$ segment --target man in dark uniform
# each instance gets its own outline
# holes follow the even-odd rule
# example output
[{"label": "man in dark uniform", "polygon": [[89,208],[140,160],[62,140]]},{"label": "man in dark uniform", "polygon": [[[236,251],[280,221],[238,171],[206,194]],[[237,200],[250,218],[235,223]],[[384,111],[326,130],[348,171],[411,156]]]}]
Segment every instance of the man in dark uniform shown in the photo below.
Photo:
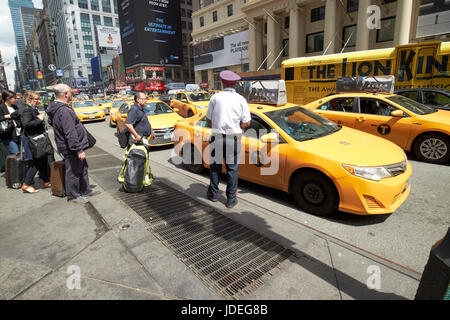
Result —
[{"label": "man in dark uniform", "polygon": [[133,143],[133,139],[136,142],[141,142],[144,144],[149,144],[147,139],[149,136],[152,140],[155,137],[150,123],[144,110],[144,109],[147,104],[147,96],[142,92],[137,92],[134,97],[135,103],[129,110],[125,124],[128,130],[131,134],[129,144],[130,147]]}]

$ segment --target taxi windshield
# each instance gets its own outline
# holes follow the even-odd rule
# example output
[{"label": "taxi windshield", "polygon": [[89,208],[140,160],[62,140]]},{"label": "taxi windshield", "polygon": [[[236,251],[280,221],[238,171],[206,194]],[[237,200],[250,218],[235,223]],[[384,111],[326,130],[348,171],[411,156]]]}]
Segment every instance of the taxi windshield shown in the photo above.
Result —
[{"label": "taxi windshield", "polygon": [[96,102],[99,103],[111,103],[111,100],[103,99],[97,99]]},{"label": "taxi windshield", "polygon": [[210,99],[210,94],[208,93],[190,93],[192,94],[188,94],[189,98],[190,101],[192,102],[209,101]]},{"label": "taxi windshield", "polygon": [[153,103],[148,103],[144,109],[144,112],[149,116],[161,114],[173,113],[174,112],[169,106],[164,103],[160,102],[155,102]]},{"label": "taxi windshield", "polygon": [[387,99],[399,105],[416,114],[423,115],[433,113],[438,111],[438,110],[428,106],[424,105],[406,97],[400,95],[396,95],[388,98]]},{"label": "taxi windshield", "polygon": [[112,108],[120,108],[121,105],[126,101],[128,100],[115,100],[113,103]]},{"label": "taxi windshield", "polygon": [[78,102],[74,102],[73,106],[75,107],[73,108],[91,107],[93,107],[96,105],[91,101],[76,101]]},{"label": "taxi windshield", "polygon": [[310,111],[297,106],[291,108],[278,110],[264,113],[284,131],[297,141],[305,141],[325,136],[333,133],[341,129],[341,128],[330,121]]}]

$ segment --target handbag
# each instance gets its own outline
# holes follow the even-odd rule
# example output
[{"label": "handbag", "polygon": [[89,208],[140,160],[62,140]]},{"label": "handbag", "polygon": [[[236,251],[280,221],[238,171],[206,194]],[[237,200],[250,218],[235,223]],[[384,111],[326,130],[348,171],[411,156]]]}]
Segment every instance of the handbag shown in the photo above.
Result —
[{"label": "handbag", "polygon": [[120,132],[119,132],[117,137],[118,139],[119,144],[121,148],[127,148],[129,143],[130,136],[130,132],[129,132],[128,128],[124,127],[124,129]]},{"label": "handbag", "polygon": [[91,135],[87,129],[86,128],[88,143],[88,148],[86,149],[89,149],[93,147],[96,143],[96,141],[95,137]]},{"label": "handbag", "polygon": [[33,158],[38,159],[45,157],[54,153],[54,150],[51,142],[47,134],[45,133],[41,134],[34,137],[28,137],[29,146],[31,150],[33,157]]},{"label": "handbag", "polygon": [[12,131],[12,125],[10,120],[5,120],[0,122],[0,134],[4,134],[9,133]]}]

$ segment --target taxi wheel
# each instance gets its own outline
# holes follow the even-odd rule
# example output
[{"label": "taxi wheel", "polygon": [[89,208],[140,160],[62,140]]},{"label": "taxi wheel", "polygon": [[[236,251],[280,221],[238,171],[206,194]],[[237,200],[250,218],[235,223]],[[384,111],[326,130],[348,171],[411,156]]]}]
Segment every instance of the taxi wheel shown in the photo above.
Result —
[{"label": "taxi wheel", "polygon": [[183,163],[188,170],[194,173],[199,174],[204,170],[203,164],[195,164],[196,153],[198,159],[198,150],[191,144],[186,144],[183,146],[182,153],[182,157]]},{"label": "taxi wheel", "polygon": [[339,198],[338,193],[332,182],[329,178],[320,173],[313,172],[301,172],[295,179],[293,185],[293,195],[297,203],[301,208],[310,213],[321,216],[329,215],[337,210],[339,203]]},{"label": "taxi wheel", "polygon": [[114,125],[113,124],[111,121],[112,120],[109,121],[109,126],[112,128],[117,127]]},{"label": "taxi wheel", "polygon": [[414,145],[414,153],[421,161],[438,164],[447,163],[450,159],[450,138],[442,134],[436,133],[429,133],[425,134],[418,138]]}]

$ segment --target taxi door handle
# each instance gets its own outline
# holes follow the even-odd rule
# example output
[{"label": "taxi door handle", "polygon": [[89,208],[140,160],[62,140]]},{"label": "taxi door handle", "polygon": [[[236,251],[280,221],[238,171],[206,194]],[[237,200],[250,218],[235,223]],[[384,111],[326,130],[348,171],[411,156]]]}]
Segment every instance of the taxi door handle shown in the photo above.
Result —
[{"label": "taxi door handle", "polygon": [[363,117],[361,117],[356,120],[359,122],[364,122],[366,119]]}]

